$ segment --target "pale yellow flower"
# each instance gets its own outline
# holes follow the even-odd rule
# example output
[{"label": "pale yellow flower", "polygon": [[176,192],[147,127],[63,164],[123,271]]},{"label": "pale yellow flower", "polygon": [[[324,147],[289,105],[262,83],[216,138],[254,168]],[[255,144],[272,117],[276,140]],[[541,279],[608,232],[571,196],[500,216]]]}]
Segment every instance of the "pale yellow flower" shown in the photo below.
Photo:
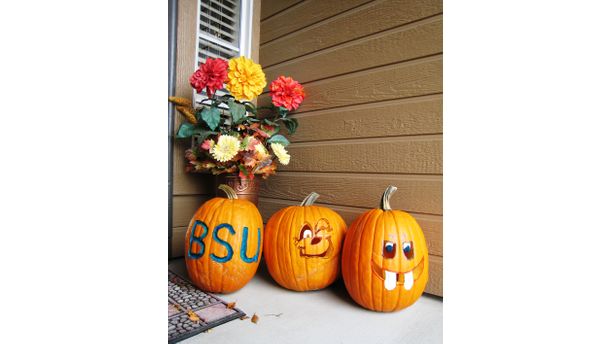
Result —
[{"label": "pale yellow flower", "polygon": [[266,84],[265,74],[264,74],[260,64],[258,64],[243,56],[229,60],[229,68],[226,87],[235,98],[239,100],[251,100],[261,94]]},{"label": "pale yellow flower", "polygon": [[255,145],[255,151],[263,157],[268,156],[269,154],[267,150],[263,144],[259,143],[260,144]]},{"label": "pale yellow flower", "polygon": [[220,162],[225,162],[235,157],[238,152],[240,148],[240,141],[236,137],[227,135],[221,135],[218,140],[217,144],[214,145],[210,151],[214,158]]},{"label": "pale yellow flower", "polygon": [[290,156],[283,145],[279,143],[273,143],[272,142],[271,147],[274,153],[278,158],[280,163],[284,165],[288,164],[290,160]]}]

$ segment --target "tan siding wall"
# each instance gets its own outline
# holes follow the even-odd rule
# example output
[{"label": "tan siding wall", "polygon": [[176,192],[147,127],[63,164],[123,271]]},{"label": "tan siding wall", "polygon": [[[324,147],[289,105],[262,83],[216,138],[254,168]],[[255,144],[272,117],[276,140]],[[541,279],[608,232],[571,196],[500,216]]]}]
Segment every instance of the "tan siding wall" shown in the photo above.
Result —
[{"label": "tan siding wall", "polygon": [[[213,183],[213,176],[201,174],[188,174],[184,172],[185,163],[184,152],[188,145],[180,142],[175,142],[174,149],[174,155],[173,176],[174,180],[173,189],[173,229],[171,257],[179,257],[184,255],[183,245],[186,228],[193,214],[202,203],[214,196]],[[197,15],[198,11],[198,0],[180,0],[178,5],[177,48],[176,95],[191,99],[193,92],[188,80],[195,69]],[[255,61],[259,61],[259,45],[261,0],[254,0],[253,13],[252,57]],[[175,112],[175,129],[179,126],[182,121],[181,115]]]},{"label": "tan siding wall", "polygon": [[[321,193],[319,203],[327,205],[339,212],[348,223],[366,210],[377,206],[381,194],[390,183],[399,187],[392,200],[392,207],[412,213],[424,230],[430,251],[431,269],[427,292],[442,296],[442,250],[442,4],[441,0],[400,0],[284,1],[262,0],[260,61],[270,82],[280,74],[293,76],[304,84],[308,97],[294,117],[300,120],[300,126],[289,147],[292,161],[262,185],[260,208],[264,220],[281,208],[295,204],[311,191]],[[259,100],[261,105],[270,104],[269,96],[263,95]]]}]

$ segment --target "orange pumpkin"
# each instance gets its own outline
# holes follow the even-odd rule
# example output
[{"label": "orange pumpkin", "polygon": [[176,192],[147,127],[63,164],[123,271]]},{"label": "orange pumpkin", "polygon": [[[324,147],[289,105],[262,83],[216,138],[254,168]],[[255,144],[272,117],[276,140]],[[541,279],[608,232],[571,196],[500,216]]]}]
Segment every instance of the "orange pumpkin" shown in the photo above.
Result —
[{"label": "orange pumpkin", "polygon": [[218,187],[227,194],[227,198],[216,197],[204,203],[196,212],[190,222],[185,239],[185,258],[187,271],[190,279],[195,285],[204,290],[219,293],[230,293],[243,287],[254,275],[260,262],[262,254],[263,224],[262,217],[254,204],[249,201],[238,199],[234,190],[225,184]]},{"label": "orange pumpkin", "polygon": [[390,185],[383,194],[381,202],[381,208],[368,211],[360,216],[353,222],[348,230],[343,249],[342,260],[342,272],[345,285],[351,297],[360,305],[371,310],[386,312],[399,310],[407,307],[414,303],[424,291],[428,278],[428,252],[424,235],[420,227],[414,218],[406,212],[397,210],[391,210],[389,203],[390,195],[398,189]]},{"label": "orange pumpkin", "polygon": [[319,195],[313,192],[298,206],[291,206],[280,210],[271,216],[266,225],[264,240],[264,247],[266,264],[270,274],[277,283],[286,288],[297,291],[317,290],[326,287],[335,281],[339,274],[340,254],[346,229],[346,225],[343,219],[335,212],[329,208],[312,205]]}]

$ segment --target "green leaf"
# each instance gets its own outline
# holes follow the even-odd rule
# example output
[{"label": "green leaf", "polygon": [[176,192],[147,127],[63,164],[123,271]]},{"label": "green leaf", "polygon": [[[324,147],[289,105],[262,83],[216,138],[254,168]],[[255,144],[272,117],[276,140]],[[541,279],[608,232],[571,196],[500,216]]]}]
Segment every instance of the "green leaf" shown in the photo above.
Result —
[{"label": "green leaf", "polygon": [[231,101],[228,103],[230,112],[232,116],[233,122],[238,123],[239,123],[241,119],[245,116],[246,112],[245,106],[241,104],[234,101]]},{"label": "green leaf", "polygon": [[274,125],[278,125],[275,122],[271,121],[267,118],[265,118],[264,121],[266,124],[276,126]]},{"label": "green leaf", "polygon": [[283,145],[284,146],[288,146],[290,143],[287,138],[286,139],[283,135],[277,134],[268,139],[268,142],[271,143],[279,143]]},{"label": "green leaf", "polygon": [[192,136],[194,131],[194,125],[190,123],[182,123],[178,130],[176,137],[179,138],[188,138]]},{"label": "green leaf", "polygon": [[260,129],[269,135],[270,137],[276,134],[280,131],[280,125],[275,123],[274,122],[271,126],[274,128],[272,129],[267,128],[264,126],[263,125]]},{"label": "green leaf", "polygon": [[283,107],[282,107],[277,108],[279,109],[279,113],[282,118],[285,118],[287,115],[289,111],[289,110]]},{"label": "green leaf", "polygon": [[218,128],[221,118],[219,109],[215,107],[210,107],[212,108],[203,108],[200,113],[200,116],[203,121],[206,122],[210,129],[214,131]]},{"label": "green leaf", "polygon": [[250,139],[249,135],[248,137],[247,135],[246,138],[245,136],[241,142],[240,149],[241,150],[246,150],[248,146]]},{"label": "green leaf", "polygon": [[242,172],[244,176],[248,176],[249,174],[248,170],[246,168],[243,164],[241,164],[238,166],[241,172]]},{"label": "green leaf", "polygon": [[194,128],[193,131],[193,135],[196,137],[198,145],[199,145],[206,139],[212,135],[214,135],[218,134],[218,132],[210,131],[203,128]]},{"label": "green leaf", "polygon": [[283,121],[290,135],[294,134],[296,131],[298,127],[298,123],[297,119],[293,118],[284,118]]}]

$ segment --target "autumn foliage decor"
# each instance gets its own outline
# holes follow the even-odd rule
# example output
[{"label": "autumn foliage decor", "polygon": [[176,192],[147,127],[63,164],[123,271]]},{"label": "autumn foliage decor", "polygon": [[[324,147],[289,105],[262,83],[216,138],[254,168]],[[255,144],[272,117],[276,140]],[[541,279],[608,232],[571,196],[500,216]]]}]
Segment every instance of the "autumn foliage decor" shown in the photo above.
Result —
[{"label": "autumn foliage decor", "polygon": [[215,175],[227,173],[237,174],[243,179],[253,179],[255,175],[260,175],[265,179],[275,173],[278,163],[285,165],[289,164],[291,156],[286,147],[291,143],[280,131],[283,125],[289,135],[293,134],[299,126],[297,120],[288,116],[290,111],[297,109],[305,98],[305,92],[301,84],[290,77],[280,76],[269,84],[269,93],[273,104],[265,107],[256,107],[252,101],[263,92],[267,84],[266,77],[260,65],[243,56],[227,60],[219,58],[207,58],[191,76],[188,80],[194,89],[205,97],[194,106],[188,98],[170,97],[169,101],[175,104],[177,111],[183,115],[186,121],[178,128],[176,139],[191,139],[191,147],[184,152],[187,160],[187,172],[210,172]]}]

